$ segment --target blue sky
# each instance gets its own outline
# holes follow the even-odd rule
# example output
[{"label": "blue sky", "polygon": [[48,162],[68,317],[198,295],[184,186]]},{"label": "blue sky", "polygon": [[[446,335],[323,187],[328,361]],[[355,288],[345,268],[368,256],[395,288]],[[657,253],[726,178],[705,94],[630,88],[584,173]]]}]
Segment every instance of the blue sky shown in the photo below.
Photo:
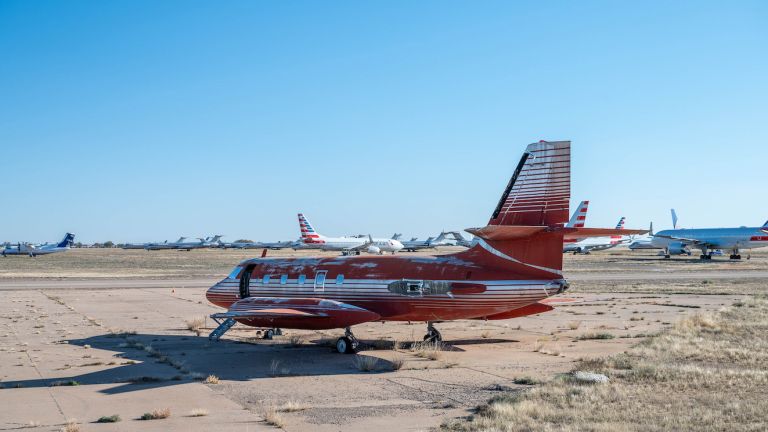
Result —
[{"label": "blue sky", "polygon": [[483,225],[491,213],[525,144],[540,140],[573,140],[573,206],[582,199],[591,199],[588,226],[613,226],[622,214],[630,227],[669,226],[669,207],[676,207],[684,226],[758,225],[768,218],[768,3],[762,2],[384,2],[7,1],[0,1],[0,151],[3,171],[0,240],[56,241],[69,229],[83,241],[145,241],[214,234],[263,240],[298,238],[296,212],[303,211],[323,234],[430,235],[441,230]]}]

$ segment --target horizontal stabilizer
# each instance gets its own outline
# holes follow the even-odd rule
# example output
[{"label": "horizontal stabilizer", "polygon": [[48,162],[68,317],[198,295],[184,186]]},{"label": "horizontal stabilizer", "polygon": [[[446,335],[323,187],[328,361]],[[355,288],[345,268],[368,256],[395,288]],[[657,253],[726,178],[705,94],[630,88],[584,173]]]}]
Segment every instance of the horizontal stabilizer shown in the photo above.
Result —
[{"label": "horizontal stabilizer", "polygon": [[617,236],[647,234],[649,230],[615,229],[617,228],[564,228],[565,237],[570,239],[594,237]]},{"label": "horizontal stabilizer", "polygon": [[548,228],[547,226],[529,226],[507,225],[490,225],[480,228],[469,228],[464,231],[486,240],[509,240],[529,237]]}]

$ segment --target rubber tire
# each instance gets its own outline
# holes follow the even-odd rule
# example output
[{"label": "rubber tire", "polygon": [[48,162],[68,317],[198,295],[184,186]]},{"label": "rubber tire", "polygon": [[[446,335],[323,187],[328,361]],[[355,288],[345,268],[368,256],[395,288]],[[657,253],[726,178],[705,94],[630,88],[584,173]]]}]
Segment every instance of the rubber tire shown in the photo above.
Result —
[{"label": "rubber tire", "polygon": [[268,340],[272,340],[274,336],[274,330],[272,329],[267,329],[269,330],[265,330],[263,334],[263,339]]},{"label": "rubber tire", "polygon": [[352,341],[347,337],[340,337],[336,342],[335,346],[337,353],[347,354],[351,354],[355,353],[355,347]]},{"label": "rubber tire", "polygon": [[437,331],[433,332],[430,332],[426,334],[422,339],[426,342],[442,342],[442,335]]}]

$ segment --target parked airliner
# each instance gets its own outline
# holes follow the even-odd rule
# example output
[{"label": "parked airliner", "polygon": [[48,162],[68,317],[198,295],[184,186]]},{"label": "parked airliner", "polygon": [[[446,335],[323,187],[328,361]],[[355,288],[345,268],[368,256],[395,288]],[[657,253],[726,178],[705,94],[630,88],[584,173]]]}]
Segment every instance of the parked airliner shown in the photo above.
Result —
[{"label": "parked airliner", "polygon": [[15,245],[6,246],[1,253],[4,257],[10,255],[27,255],[31,257],[35,257],[39,255],[45,255],[69,250],[71,248],[75,235],[67,232],[62,241],[56,244],[51,244],[35,245],[27,243],[19,243]]},{"label": "parked airliner", "polygon": [[[604,236],[584,238],[573,242],[565,243],[563,249],[563,253],[572,252],[575,254],[588,254],[594,251],[599,251],[613,248],[621,244],[625,244],[629,241],[628,237],[621,235],[615,235],[611,236]],[[624,229],[625,217],[621,217],[615,229],[620,231]]]},{"label": "parked airliner", "polygon": [[382,254],[386,252],[394,253],[403,249],[403,244],[396,239],[374,238],[370,236],[338,237],[327,237],[316,232],[308,220],[303,214],[299,213],[298,217],[301,234],[301,238],[304,248],[314,248],[329,251],[342,251],[343,255],[358,254],[362,251],[366,251],[373,254]]},{"label": "parked airliner", "polygon": [[671,255],[680,253],[686,247],[701,249],[700,259],[711,259],[716,249],[731,250],[730,259],[735,260],[741,259],[740,250],[768,247],[768,220],[764,225],[760,227],[716,228],[690,229],[677,229],[661,231],[655,234],[652,241],[654,245],[664,249],[666,259],[669,259]]},{"label": "parked airliner", "polygon": [[[622,234],[617,230],[564,227],[569,215],[571,154],[569,141],[549,142],[542,141],[527,146],[485,227],[466,229],[476,238],[471,248],[457,253],[438,256],[351,256],[296,258],[259,258],[243,261],[224,279],[210,288],[205,295],[209,301],[228,310],[211,316],[222,323],[211,334],[210,339],[217,339],[236,322],[251,326],[271,328],[322,329],[345,328],[345,335],[336,341],[337,352],[353,353],[358,345],[350,326],[373,321],[423,321],[427,323],[426,341],[438,341],[443,338],[433,323],[459,319],[500,320],[552,311],[553,296],[566,290],[568,285],[562,274],[562,248],[564,235],[578,234],[581,229],[604,235]],[[320,239],[308,223],[304,223],[302,233]]]},{"label": "parked airliner", "polygon": [[434,249],[439,246],[444,246],[451,245],[451,242],[447,240],[447,232],[442,232],[436,237],[429,237],[425,240],[419,240],[415,237],[410,240],[406,241],[401,241],[404,247],[404,251],[414,252],[418,250],[429,249]]}]

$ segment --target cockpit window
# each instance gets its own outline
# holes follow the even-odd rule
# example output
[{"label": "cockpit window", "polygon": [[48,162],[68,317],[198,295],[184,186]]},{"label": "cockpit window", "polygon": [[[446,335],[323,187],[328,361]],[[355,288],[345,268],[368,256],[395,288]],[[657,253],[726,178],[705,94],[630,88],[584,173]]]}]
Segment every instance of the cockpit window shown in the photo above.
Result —
[{"label": "cockpit window", "polygon": [[227,278],[231,279],[235,279],[239,276],[242,269],[242,267],[240,266],[236,266],[230,273],[227,277]]}]

